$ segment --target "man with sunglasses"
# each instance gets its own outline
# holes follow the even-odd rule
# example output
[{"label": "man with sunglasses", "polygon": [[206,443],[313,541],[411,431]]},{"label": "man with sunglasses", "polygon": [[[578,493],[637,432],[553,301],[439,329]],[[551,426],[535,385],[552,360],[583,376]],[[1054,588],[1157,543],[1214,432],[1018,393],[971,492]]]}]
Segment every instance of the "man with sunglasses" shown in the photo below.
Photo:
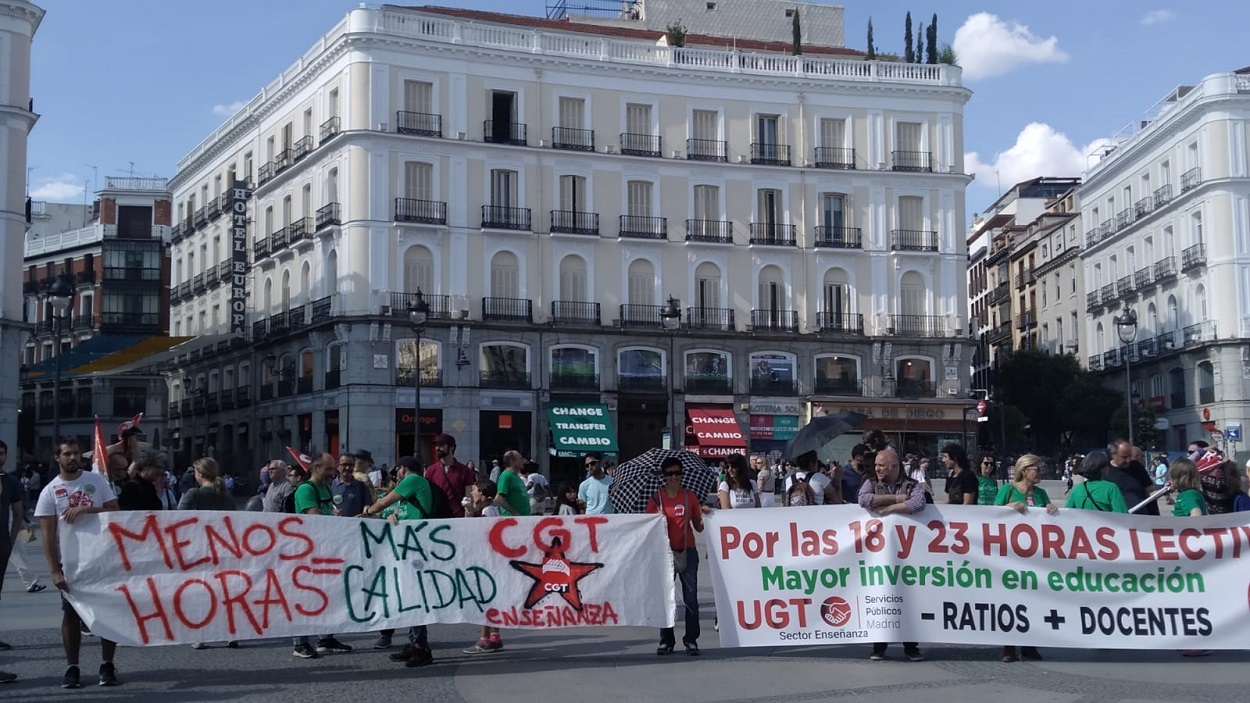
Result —
[{"label": "man with sunglasses", "polygon": [[584,460],[587,477],[580,485],[578,491],[578,497],[585,505],[585,514],[610,514],[615,511],[609,499],[609,489],[613,479],[604,472],[601,454],[595,452],[587,453]]}]

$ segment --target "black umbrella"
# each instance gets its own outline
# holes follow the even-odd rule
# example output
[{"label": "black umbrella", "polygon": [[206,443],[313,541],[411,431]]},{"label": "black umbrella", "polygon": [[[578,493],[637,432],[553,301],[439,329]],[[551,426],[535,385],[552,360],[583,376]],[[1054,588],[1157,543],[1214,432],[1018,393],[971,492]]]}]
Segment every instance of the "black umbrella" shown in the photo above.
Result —
[{"label": "black umbrella", "polygon": [[701,503],[705,501],[706,496],[717,489],[718,474],[707,466],[706,462],[694,453],[683,450],[668,450],[656,448],[616,466],[609,490],[609,496],[616,513],[639,513],[644,511],[647,503],[664,485],[664,479],[661,473],[660,465],[667,457],[677,456],[683,468],[682,485],[696,495]]},{"label": "black umbrella", "polygon": [[825,453],[828,445],[840,436],[855,429],[868,416],[855,412],[847,412],[817,417],[798,431],[785,447],[783,457],[792,460],[809,452],[816,452],[819,459],[826,460],[833,458]]}]

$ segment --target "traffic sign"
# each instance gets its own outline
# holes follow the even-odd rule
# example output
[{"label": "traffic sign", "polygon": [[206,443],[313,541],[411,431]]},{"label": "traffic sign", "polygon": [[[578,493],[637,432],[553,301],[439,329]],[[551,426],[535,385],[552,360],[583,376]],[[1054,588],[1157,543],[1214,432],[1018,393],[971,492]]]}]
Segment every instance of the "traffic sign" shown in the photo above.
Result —
[{"label": "traffic sign", "polygon": [[1242,430],[1240,422],[1227,422],[1223,433],[1229,442],[1241,442],[1242,438],[1241,434]]},{"label": "traffic sign", "polygon": [[985,415],[987,408],[986,400],[981,399],[983,400],[979,400],[976,407],[979,414],[983,416]]}]

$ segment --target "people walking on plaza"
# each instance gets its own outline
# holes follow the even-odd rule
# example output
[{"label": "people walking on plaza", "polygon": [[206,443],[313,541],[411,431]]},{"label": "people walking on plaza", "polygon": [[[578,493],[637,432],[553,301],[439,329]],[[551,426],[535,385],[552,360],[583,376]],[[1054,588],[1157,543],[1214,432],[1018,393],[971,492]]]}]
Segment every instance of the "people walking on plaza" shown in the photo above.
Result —
[{"label": "people walking on plaza", "polygon": [[977,463],[979,473],[977,474],[978,490],[976,504],[985,506],[994,505],[999,490],[999,486],[996,476],[995,460],[992,454],[981,454]]},{"label": "people walking on plaza", "polygon": [[465,517],[464,500],[468,497],[470,488],[477,483],[477,478],[470,469],[455,458],[456,440],[450,435],[444,433],[435,437],[434,442],[436,461],[425,468],[424,477],[431,485],[442,490],[447,497],[453,517]]},{"label": "people walking on plaza", "polygon": [[1076,472],[1085,480],[1070,493],[1065,507],[1079,509],[1119,513],[1128,513],[1128,508],[1125,499],[1118,486],[1106,478],[1106,473],[1110,466],[1110,458],[1106,451],[1097,450],[1089,453],[1082,460]]},{"label": "people walking on plaza", "polygon": [[569,483],[562,483],[557,489],[555,495],[555,501],[553,515],[573,516],[581,513],[581,506],[578,496],[578,488]]},{"label": "people walking on plaza", "polygon": [[[699,497],[681,485],[683,468],[679,457],[669,456],[661,462],[661,471],[666,484],[647,502],[646,513],[660,513],[665,517],[670,550],[673,555],[675,572],[680,582],[685,614],[685,625],[682,642],[688,655],[696,656],[700,653],[697,641],[700,635],[700,624],[697,580],[699,559],[694,533],[703,531],[703,514],[711,509],[700,505]],[[676,645],[674,628],[662,628],[656,655],[671,654]]]},{"label": "people walking on plaza", "polygon": [[[1118,487],[1126,506],[1131,509],[1147,499],[1152,481],[1143,464],[1135,459],[1138,450],[1125,439],[1116,439],[1112,446],[1106,478]],[[1158,503],[1152,501],[1143,508],[1140,514],[1147,515],[1159,515]]]},{"label": "people walking on plaza", "polygon": [[751,457],[752,468],[754,472],[761,507],[772,507],[776,505],[776,474],[762,455],[756,454]]},{"label": "people walking on plaza", "polygon": [[[364,507],[374,502],[374,492],[367,473],[356,473],[360,463],[354,455],[344,454],[337,460],[338,474],[330,484],[334,502],[341,516],[356,517],[360,515]],[[366,480],[360,480],[359,475],[364,475]]]},{"label": "people walking on plaza", "polygon": [[495,502],[505,516],[528,516],[531,507],[530,498],[520,475],[527,461],[518,450],[509,450],[503,454],[503,463],[504,469],[501,473]]},{"label": "people walking on plaza", "polygon": [[593,514],[600,515],[613,513],[614,509],[609,497],[609,490],[613,480],[611,476],[607,475],[604,469],[602,456],[596,452],[590,452],[584,456],[584,465],[587,475],[578,488],[578,499],[584,504],[586,514]]},{"label": "people walking on plaza", "polygon": [[[1016,461],[1013,481],[1002,486],[993,502],[994,505],[1010,507],[1023,515],[1031,508],[1044,508],[1050,516],[1058,512],[1058,506],[1051,502],[1046,491],[1040,487],[1042,459],[1034,454],[1024,454]],[[1035,646],[1023,646],[1020,651],[1020,657],[1027,661],[1040,661],[1042,656]],[[1005,663],[1017,662],[1017,648],[1013,645],[1003,646],[1001,660]]]},{"label": "people walking on plaza", "polygon": [[[118,502],[107,478],[97,473],[82,471],[80,447],[75,439],[65,438],[57,441],[55,460],[59,472],[42,490],[34,513],[40,521],[44,551],[54,586],[64,593],[70,592],[71,587],[62,568],[59,534],[63,524],[72,531],[74,522],[83,515],[118,510]],[[79,661],[83,621],[62,594],[62,614],[61,635],[68,667],[61,683],[62,688],[75,689],[81,687]],[[99,686],[117,686],[119,682],[113,660],[116,650],[116,643],[100,637],[102,661],[99,671]]]},{"label": "people walking on plaza", "polygon": [[978,478],[971,471],[966,451],[961,445],[952,442],[942,447],[939,456],[939,460],[947,472],[946,485],[947,503],[957,505],[976,505],[979,488]]},{"label": "people walking on plaza", "polygon": [[[899,457],[895,450],[887,448],[876,453],[874,460],[875,478],[864,482],[858,495],[858,502],[861,507],[881,515],[897,513],[914,514],[924,509],[926,503],[923,485],[902,474]],[[917,642],[904,642],[904,656],[912,662],[925,661]],[[884,661],[888,643],[879,642],[874,644],[870,658],[874,661]]]},{"label": "people walking on plaza", "polygon": [[263,512],[285,512],[285,507],[287,500],[295,491],[295,485],[289,478],[289,468],[285,461],[279,460],[272,460],[267,464],[270,482],[268,487],[265,491],[263,501]]},{"label": "people walking on plaza", "polygon": [[718,484],[718,499],[720,509],[726,509],[758,508],[762,505],[756,482],[751,479],[746,459],[740,454],[732,454],[728,460],[728,469],[725,479]]},{"label": "people walking on plaza", "polygon": [[[294,492],[295,513],[303,515],[319,515],[326,516],[335,515],[339,513],[333,502],[333,494],[329,486],[337,472],[336,461],[329,453],[322,453],[313,460],[308,479],[299,485]],[[320,637],[316,647],[312,646],[308,636],[295,637],[293,655],[298,658],[315,658],[322,653],[344,653],[352,651],[352,647],[337,640],[334,635],[327,634]]]}]

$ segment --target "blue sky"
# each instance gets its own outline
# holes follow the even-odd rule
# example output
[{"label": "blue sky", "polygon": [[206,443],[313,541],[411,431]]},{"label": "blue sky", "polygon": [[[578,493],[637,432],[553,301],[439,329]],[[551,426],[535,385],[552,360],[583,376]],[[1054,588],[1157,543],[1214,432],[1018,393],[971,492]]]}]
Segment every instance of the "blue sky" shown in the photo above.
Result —
[{"label": "blue sky", "polygon": [[[225,119],[231,106],[250,99],[355,5],[344,0],[219,0],[208,4],[186,0],[41,0],[48,13],[36,37],[32,73],[36,111],[42,115],[31,137],[29,159],[32,194],[38,199],[78,203],[92,186],[93,164],[100,184],[109,175],[173,176],[176,162]],[[1250,55],[1239,51],[1250,11],[1215,2],[1152,2],[1055,0],[1029,3],[943,0],[939,13],[939,39],[954,45],[974,95],[965,112],[965,147],[977,179],[968,191],[968,217],[992,203],[1002,187],[1036,175],[1079,176],[1089,162],[1087,154],[1103,140],[1134,121],[1175,86],[1250,64]],[[870,13],[879,51],[901,53],[904,15],[910,9],[914,22],[927,21],[936,6],[884,0],[845,2],[846,46],[863,50]],[[470,0],[461,6],[531,15],[544,15],[545,0]]]}]

